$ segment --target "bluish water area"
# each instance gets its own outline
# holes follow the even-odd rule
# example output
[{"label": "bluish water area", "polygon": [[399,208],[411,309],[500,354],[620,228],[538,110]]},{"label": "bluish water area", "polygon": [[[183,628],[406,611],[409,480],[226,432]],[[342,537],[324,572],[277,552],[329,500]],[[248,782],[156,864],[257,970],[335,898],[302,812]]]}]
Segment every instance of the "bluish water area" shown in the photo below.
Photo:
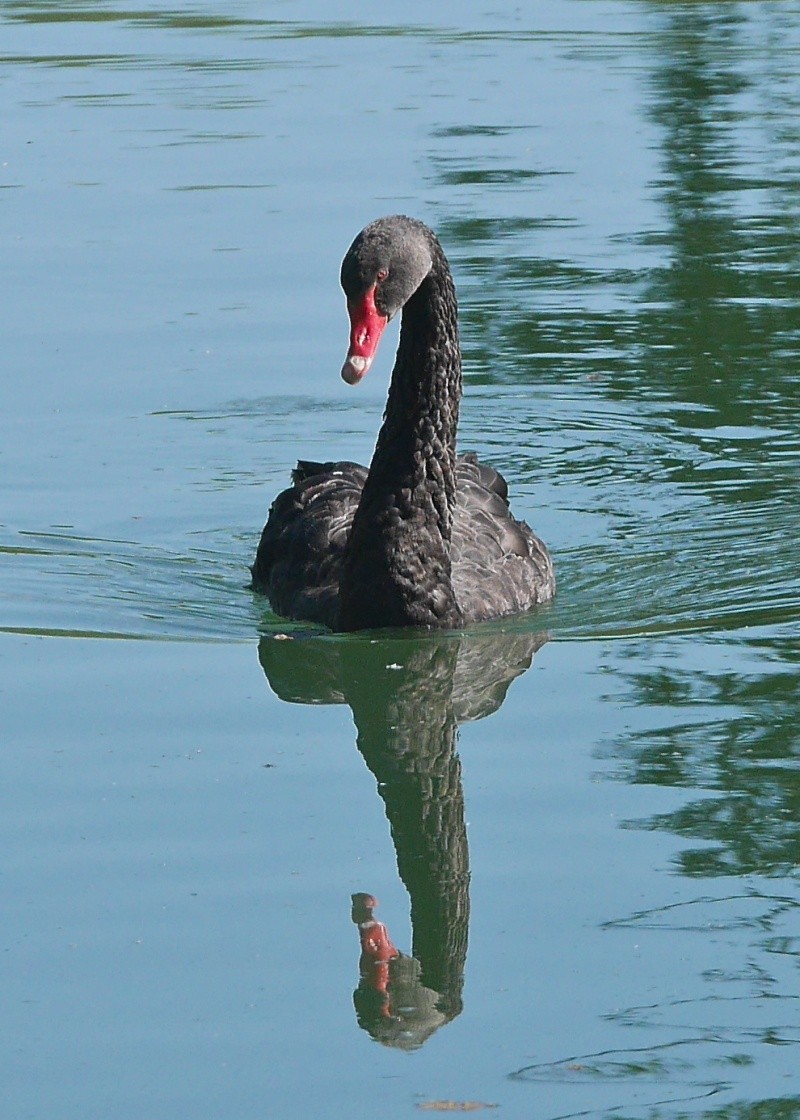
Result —
[{"label": "bluish water area", "polygon": [[[116,0],[0,4],[0,229],[4,266],[0,392],[0,627],[2,1084],[5,1116],[51,1120],[381,1116],[385,1120],[453,1110],[516,1117],[800,1117],[800,564],[800,226],[800,4],[557,0],[527,6],[406,2],[400,10],[295,0],[122,5]],[[397,211],[423,218],[439,232],[457,283],[466,374],[460,440],[507,475],[514,507],[552,547],[559,582],[555,604],[530,615],[439,637],[332,635],[278,618],[248,587],[248,567],[270,504],[298,458],[370,458],[385,399],[395,328],[361,387],[339,380],[349,329],[337,276],[342,253],[367,220]],[[351,896],[364,891],[402,956],[377,973],[362,970]]]}]

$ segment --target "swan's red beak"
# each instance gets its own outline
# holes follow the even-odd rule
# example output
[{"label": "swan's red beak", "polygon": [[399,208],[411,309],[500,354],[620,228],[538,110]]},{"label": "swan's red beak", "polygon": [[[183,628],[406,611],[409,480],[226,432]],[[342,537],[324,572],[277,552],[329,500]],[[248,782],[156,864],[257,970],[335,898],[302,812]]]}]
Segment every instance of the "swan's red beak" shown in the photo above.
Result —
[{"label": "swan's red beak", "polygon": [[373,285],[359,301],[348,301],[348,312],[351,324],[349,349],[341,373],[342,378],[350,385],[355,385],[363,378],[369,369],[375,356],[382,333],[388,321],[387,317],[381,314],[375,306],[375,288]]}]

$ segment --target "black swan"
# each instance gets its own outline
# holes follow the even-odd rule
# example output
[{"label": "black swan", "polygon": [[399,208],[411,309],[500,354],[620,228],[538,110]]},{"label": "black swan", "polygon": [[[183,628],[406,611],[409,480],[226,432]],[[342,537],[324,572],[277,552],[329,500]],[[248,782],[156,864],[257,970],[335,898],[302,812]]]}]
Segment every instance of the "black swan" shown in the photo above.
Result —
[{"label": "black swan", "polygon": [[505,479],[470,453],[456,459],[455,444],[462,385],[456,294],[448,263],[436,235],[419,220],[394,215],[372,222],[357,236],[342,262],[341,277],[351,324],[350,345],[341,376],[351,386],[359,382],[369,369],[386,323],[403,308],[399,344],[382,425],[369,469],[350,462],[300,462],[292,475],[293,485],[274,499],[252,569],[254,589],[267,593],[274,611],[286,617],[319,623],[338,631],[407,626],[444,629],[516,613],[552,599],[555,587],[552,561],[543,543],[509,512]]}]

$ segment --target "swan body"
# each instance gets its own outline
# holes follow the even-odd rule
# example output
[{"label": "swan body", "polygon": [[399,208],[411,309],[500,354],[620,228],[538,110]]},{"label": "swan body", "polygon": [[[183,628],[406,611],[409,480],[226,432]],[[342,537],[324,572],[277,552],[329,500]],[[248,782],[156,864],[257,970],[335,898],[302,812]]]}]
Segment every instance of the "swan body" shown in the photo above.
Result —
[{"label": "swan body", "polygon": [[455,444],[462,385],[456,297],[449,266],[436,236],[423,223],[402,215],[374,221],[358,235],[343,260],[341,276],[351,322],[350,345],[341,376],[354,385],[369,371],[385,324],[402,308],[400,339],[383,422],[369,470],[353,462],[300,462],[292,475],[293,485],[274,499],[252,569],[254,589],[265,592],[277,614],[322,624],[339,631],[410,626],[446,629],[520,612],[552,598],[555,588],[553,565],[546,548],[525,523],[511,516],[504,477],[469,454],[456,458]]}]

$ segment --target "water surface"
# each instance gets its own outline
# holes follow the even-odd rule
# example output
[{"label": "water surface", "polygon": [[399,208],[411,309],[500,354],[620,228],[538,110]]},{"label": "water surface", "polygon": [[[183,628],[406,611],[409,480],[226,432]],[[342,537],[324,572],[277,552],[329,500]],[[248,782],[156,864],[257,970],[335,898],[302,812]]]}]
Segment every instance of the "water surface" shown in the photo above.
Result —
[{"label": "water surface", "polygon": [[[798,989],[798,481],[800,7],[793,3],[548,2],[524,9],[408,2],[400,15],[364,5],[174,3],[140,8],[63,1],[0,6],[0,85],[5,106],[0,180],[6,287],[0,391],[0,609],[4,743],[4,1083],[9,1116],[331,1116],[377,1108],[388,1119],[447,1104],[497,1105],[505,1116],[798,1114]],[[247,589],[247,568],[270,501],[297,457],[369,458],[385,397],[392,338],[357,391],[339,381],[347,324],[337,278],[340,255],[366,220],[398,210],[427,219],[442,237],[459,287],[466,379],[460,439],[506,473],[518,512],[552,545],[560,584],[556,604],[527,618],[435,640],[335,638],[280,620]],[[353,892],[370,892],[402,958],[388,971],[359,971],[359,939],[349,911]]]}]

